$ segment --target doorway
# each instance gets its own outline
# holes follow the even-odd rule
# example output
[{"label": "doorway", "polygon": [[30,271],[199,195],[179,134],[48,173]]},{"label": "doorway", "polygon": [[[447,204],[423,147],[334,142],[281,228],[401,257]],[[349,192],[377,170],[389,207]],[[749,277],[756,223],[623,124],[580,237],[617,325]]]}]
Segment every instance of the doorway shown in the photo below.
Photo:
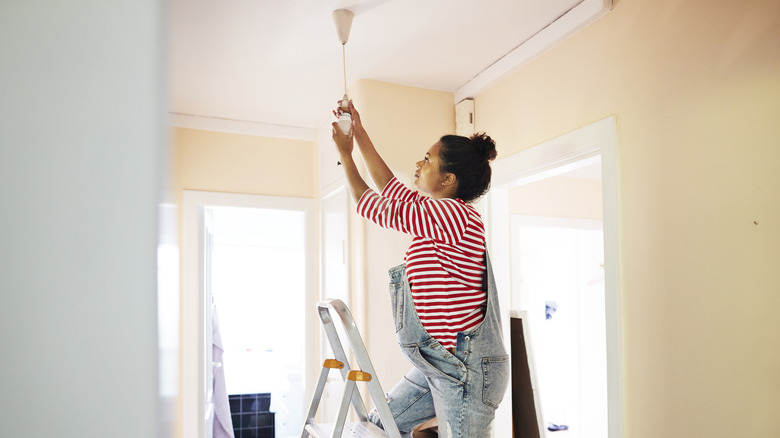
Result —
[{"label": "doorway", "polygon": [[[184,260],[183,331],[182,405],[184,436],[208,438],[212,435],[213,407],[210,403],[213,366],[224,372],[225,386],[229,395],[271,393],[270,411],[275,412],[276,437],[284,438],[297,435],[303,422],[308,383],[304,376],[310,375],[318,353],[305,345],[316,345],[316,326],[310,323],[306,309],[312,308],[317,299],[316,222],[312,199],[305,199],[190,191],[184,191]],[[210,355],[212,323],[217,320],[224,350],[221,364],[214,363]]]},{"label": "doorway", "polygon": [[[615,117],[610,117],[495,162],[493,169],[493,187],[485,200],[489,242],[493,257],[502,308],[509,314],[526,316],[530,322],[526,339],[528,345],[539,436],[602,437],[619,438],[621,433],[620,416],[620,336],[617,194]],[[576,176],[597,175],[599,203],[586,202],[591,208],[595,203],[599,210],[596,217],[584,218],[560,213],[561,208],[569,207],[547,193],[532,190],[532,186],[548,185],[555,177]],[[591,323],[588,334],[578,339],[576,344],[554,342],[570,338],[583,321],[602,314],[601,322]],[[587,290],[560,292],[563,281],[585,283]],[[550,373],[550,363],[557,361],[572,361],[576,355],[576,365],[558,367],[558,373]],[[575,187],[584,185],[581,181],[557,187],[559,192],[571,194]],[[561,270],[567,255],[572,273],[555,277],[554,271]],[[511,424],[511,405],[507,404],[497,415],[510,418],[502,423]],[[603,401],[589,405],[581,403],[583,393]],[[601,367],[587,377],[580,374],[581,369]],[[582,349],[590,349],[586,364],[582,363]],[[546,259],[549,263],[544,266],[529,266],[530,263],[541,263]],[[526,207],[544,207],[535,211],[521,211]],[[591,295],[589,300],[579,300],[581,294]],[[518,196],[523,207],[518,211]],[[576,254],[587,246],[584,254]],[[593,299],[594,291],[601,297]],[[558,248],[550,255],[553,245]],[[588,262],[581,266],[580,259]]]},{"label": "doorway", "polygon": [[526,346],[532,351],[529,357],[533,358],[540,416],[543,432],[542,437],[598,438],[607,436],[606,354],[603,267],[603,234],[601,221],[555,217],[513,215],[511,228],[512,252],[512,312],[526,324]]},{"label": "doorway", "polygon": [[[222,366],[227,394],[233,396],[256,394],[270,394],[269,411],[274,413],[276,438],[288,438],[297,435],[304,420],[303,385],[305,332],[304,308],[305,294],[305,213],[292,210],[210,206],[205,209],[212,215],[213,232],[209,267],[215,314],[218,324],[223,349]],[[242,426],[234,421],[234,428]]]}]

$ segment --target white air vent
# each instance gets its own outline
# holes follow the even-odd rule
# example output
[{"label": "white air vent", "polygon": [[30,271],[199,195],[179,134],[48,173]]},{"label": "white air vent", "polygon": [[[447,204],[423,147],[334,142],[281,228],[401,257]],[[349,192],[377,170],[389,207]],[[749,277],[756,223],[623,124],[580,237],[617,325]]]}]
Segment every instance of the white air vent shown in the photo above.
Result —
[{"label": "white air vent", "polygon": [[455,109],[456,135],[459,135],[469,137],[474,134],[475,130],[474,117],[474,100],[470,98],[463,100],[456,104]]}]

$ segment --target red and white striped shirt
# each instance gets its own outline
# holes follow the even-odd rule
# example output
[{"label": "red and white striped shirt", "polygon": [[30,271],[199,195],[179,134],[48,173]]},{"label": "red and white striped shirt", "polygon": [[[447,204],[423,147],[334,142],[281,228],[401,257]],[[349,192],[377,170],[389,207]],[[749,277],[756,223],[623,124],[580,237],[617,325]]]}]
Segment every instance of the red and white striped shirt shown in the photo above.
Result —
[{"label": "red and white striped shirt", "polygon": [[459,199],[433,199],[412,191],[393,178],[380,194],[368,189],[362,196],[357,205],[358,214],[385,228],[393,229],[415,236],[406,253],[404,261],[414,304],[423,326],[430,334],[446,348],[456,347],[457,332],[469,330],[483,321],[486,302],[485,267],[484,261],[485,247],[484,227],[479,214],[472,206]]}]

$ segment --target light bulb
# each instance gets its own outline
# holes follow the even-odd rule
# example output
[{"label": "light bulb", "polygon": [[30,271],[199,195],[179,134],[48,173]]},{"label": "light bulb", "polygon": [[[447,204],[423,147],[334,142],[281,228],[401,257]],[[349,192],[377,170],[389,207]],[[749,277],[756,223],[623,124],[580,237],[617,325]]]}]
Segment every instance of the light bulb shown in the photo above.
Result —
[{"label": "light bulb", "polygon": [[351,124],[352,122],[351,115],[349,112],[349,99],[346,93],[342,99],[340,103],[341,112],[339,116],[338,125],[343,133],[346,135],[348,135],[351,129]]},{"label": "light bulb", "polygon": [[342,132],[346,135],[348,135],[351,129],[352,123],[351,115],[345,112],[340,114],[339,118],[337,123]]}]

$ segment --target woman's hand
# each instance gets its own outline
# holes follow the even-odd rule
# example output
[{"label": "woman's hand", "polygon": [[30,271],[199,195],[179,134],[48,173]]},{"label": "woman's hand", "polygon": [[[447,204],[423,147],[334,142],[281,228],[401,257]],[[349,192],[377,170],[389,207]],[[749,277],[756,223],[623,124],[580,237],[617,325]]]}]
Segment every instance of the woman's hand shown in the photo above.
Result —
[{"label": "woman's hand", "polygon": [[[355,107],[351,98],[348,102],[348,110],[353,122],[353,131],[358,128],[362,133],[363,128],[361,120],[359,113]],[[338,118],[344,111],[341,105],[341,101],[337,101],[338,104],[336,109],[333,112],[334,116]]]},{"label": "woman's hand", "polygon": [[353,141],[354,123],[354,118],[353,120],[351,130],[346,134],[343,133],[338,125],[338,122],[332,122],[332,137],[335,143],[340,156],[343,162],[343,157],[351,157],[354,145]]},{"label": "woman's hand", "polygon": [[[352,155],[354,147],[353,138],[353,134],[355,130],[355,120],[353,117],[348,134],[344,134],[338,124],[338,121],[332,123],[332,137],[339,153],[340,160],[339,164],[341,164],[345,173],[350,192],[355,203],[358,203],[362,196],[369,188],[365,181],[360,174],[358,170]],[[341,107],[333,113],[338,117],[341,113]],[[351,109],[355,108],[350,105]]]},{"label": "woman's hand", "polygon": [[349,111],[351,115],[353,122],[353,131],[355,128],[363,130],[361,129],[363,128],[360,116],[351,99],[350,99],[348,103]]}]

